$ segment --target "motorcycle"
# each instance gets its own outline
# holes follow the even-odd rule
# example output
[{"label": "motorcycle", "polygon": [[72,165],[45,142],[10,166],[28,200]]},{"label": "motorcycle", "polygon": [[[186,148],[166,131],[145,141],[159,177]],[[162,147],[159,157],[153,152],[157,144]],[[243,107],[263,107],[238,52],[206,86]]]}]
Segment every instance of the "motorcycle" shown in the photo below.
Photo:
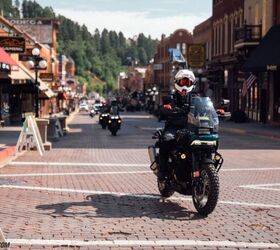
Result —
[{"label": "motorcycle", "polygon": [[99,124],[101,125],[102,129],[106,129],[106,128],[108,124],[108,120],[109,114],[107,113],[101,113],[99,116]]},{"label": "motorcycle", "polygon": [[[187,127],[177,131],[175,136],[176,144],[175,148],[171,150],[168,162],[168,176],[166,180],[162,181],[158,181],[158,188],[161,195],[165,198],[172,196],[176,192],[185,195],[191,195],[195,207],[200,215],[206,216],[214,210],[218,201],[219,191],[219,182],[218,173],[224,161],[222,157],[218,152],[219,139],[218,130],[219,119],[211,101],[208,97],[192,97],[189,110],[187,114]],[[162,130],[158,130],[153,137],[156,141],[155,145],[149,146],[148,150],[151,163],[150,169],[157,175],[159,166],[159,148],[162,138]]]},{"label": "motorcycle", "polygon": [[91,109],[89,114],[92,119],[95,115],[95,110],[93,109]]},{"label": "motorcycle", "polygon": [[121,127],[122,120],[121,119],[119,115],[110,115],[108,119],[108,128],[113,136],[116,136],[117,132]]}]

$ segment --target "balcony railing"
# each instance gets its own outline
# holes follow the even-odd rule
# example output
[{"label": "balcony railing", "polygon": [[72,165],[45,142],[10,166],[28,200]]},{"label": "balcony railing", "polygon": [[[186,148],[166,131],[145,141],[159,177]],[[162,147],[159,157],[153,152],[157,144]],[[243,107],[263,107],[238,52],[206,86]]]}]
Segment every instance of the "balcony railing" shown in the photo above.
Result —
[{"label": "balcony railing", "polygon": [[234,36],[235,45],[242,43],[256,43],[260,42],[262,35],[261,33],[262,29],[262,25],[243,25],[243,27],[237,28],[235,28],[235,38]]}]

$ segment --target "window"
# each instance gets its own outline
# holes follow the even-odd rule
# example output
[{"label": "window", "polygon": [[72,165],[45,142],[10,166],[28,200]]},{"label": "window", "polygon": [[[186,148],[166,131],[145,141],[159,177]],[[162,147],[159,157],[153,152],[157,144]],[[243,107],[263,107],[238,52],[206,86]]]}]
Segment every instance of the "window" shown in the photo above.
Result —
[{"label": "window", "polygon": [[183,43],[182,46],[182,54],[185,55],[186,55],[186,43]]},{"label": "window", "polygon": [[181,49],[180,44],[181,43],[177,43],[176,46],[176,47],[179,51]]}]

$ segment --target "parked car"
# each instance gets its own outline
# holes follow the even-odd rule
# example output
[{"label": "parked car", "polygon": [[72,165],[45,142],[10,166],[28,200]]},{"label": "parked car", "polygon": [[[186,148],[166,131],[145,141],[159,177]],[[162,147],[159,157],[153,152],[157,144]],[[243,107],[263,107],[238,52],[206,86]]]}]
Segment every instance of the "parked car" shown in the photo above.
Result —
[{"label": "parked car", "polygon": [[89,111],[89,107],[87,103],[81,103],[79,106],[79,111],[87,111],[88,112]]}]

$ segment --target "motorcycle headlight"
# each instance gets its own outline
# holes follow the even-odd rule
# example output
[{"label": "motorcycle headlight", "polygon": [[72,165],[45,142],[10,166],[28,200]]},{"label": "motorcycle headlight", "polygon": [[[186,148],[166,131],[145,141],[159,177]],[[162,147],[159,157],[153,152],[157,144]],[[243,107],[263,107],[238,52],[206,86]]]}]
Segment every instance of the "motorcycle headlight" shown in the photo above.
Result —
[{"label": "motorcycle headlight", "polygon": [[101,120],[104,118],[102,117],[98,118]]},{"label": "motorcycle headlight", "polygon": [[121,120],[118,120],[118,123],[121,123]]},{"label": "motorcycle headlight", "polygon": [[109,119],[108,123],[112,123],[111,119],[110,121]]}]

